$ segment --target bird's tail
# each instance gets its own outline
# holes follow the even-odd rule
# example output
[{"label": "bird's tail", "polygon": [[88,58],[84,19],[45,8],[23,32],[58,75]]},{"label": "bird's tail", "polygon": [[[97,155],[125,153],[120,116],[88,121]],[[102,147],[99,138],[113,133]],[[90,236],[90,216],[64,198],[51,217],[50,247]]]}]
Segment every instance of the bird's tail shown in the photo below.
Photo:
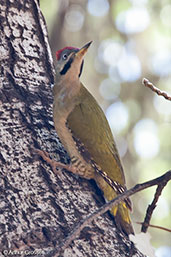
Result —
[{"label": "bird's tail", "polygon": [[113,207],[110,211],[111,213],[114,217],[116,225],[119,230],[123,232],[127,235],[132,234],[134,234],[134,232],[130,217],[129,210],[125,203],[126,202],[120,202],[119,204]]},{"label": "bird's tail", "polygon": [[[125,199],[127,200],[121,202],[112,208],[110,211],[115,220],[116,225],[118,229],[128,235],[130,234],[134,234],[134,232],[131,221],[130,217],[129,210],[131,210],[131,202],[129,199]],[[96,174],[95,178],[96,182],[103,192],[106,200],[109,201],[113,199],[118,195],[106,181],[98,174]]]}]

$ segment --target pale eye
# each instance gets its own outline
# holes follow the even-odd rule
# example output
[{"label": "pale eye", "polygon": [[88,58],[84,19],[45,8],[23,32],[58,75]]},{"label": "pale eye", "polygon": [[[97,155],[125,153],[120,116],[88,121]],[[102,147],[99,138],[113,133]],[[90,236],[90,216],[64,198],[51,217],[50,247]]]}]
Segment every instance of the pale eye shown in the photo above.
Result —
[{"label": "pale eye", "polygon": [[66,55],[68,54],[63,54],[62,59],[65,60],[66,60],[68,56]]}]

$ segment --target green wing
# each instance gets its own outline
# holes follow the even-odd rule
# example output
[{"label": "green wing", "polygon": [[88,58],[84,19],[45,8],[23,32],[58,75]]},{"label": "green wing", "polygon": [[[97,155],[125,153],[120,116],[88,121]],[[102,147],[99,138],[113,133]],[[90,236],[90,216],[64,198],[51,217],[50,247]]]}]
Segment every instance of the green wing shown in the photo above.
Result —
[{"label": "green wing", "polygon": [[79,101],[75,108],[70,114],[67,121],[67,125],[72,131],[74,137],[79,139],[82,144],[86,147],[92,158],[111,179],[118,182],[122,185],[125,185],[125,180],[123,170],[119,156],[113,137],[112,133],[107,120],[102,110],[94,98],[84,86],[81,87],[79,98],[78,96]]},{"label": "green wing", "polygon": [[[102,171],[106,172],[109,178],[125,187],[125,180],[122,166],[120,160],[119,156],[109,125],[103,112],[96,101],[86,88],[82,86],[78,98],[78,103],[70,114],[67,121],[67,125],[71,130],[73,134],[73,138],[80,144],[83,153],[86,153],[86,162],[87,158],[92,159],[99,166]],[[110,210],[115,217],[117,226],[127,234],[134,233],[132,227],[128,209],[132,210],[131,209],[131,203],[129,199],[125,199],[125,201],[121,202]],[[99,174],[100,173],[95,173],[95,179],[97,183],[103,192],[106,199],[111,200],[116,197],[118,193],[109,186]],[[85,145],[86,151],[83,148]]]}]

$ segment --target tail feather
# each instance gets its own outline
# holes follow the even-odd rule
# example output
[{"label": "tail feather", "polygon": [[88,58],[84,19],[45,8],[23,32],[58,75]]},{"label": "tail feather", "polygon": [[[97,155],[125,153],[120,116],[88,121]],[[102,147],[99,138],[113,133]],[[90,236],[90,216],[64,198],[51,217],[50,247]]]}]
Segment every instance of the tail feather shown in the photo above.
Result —
[{"label": "tail feather", "polygon": [[130,217],[128,208],[127,207],[124,202],[122,202],[118,204],[118,206],[112,208],[110,212],[114,217],[116,225],[119,230],[123,232],[127,235],[132,234],[134,234],[134,232]]},{"label": "tail feather", "polygon": [[[115,220],[116,225],[119,230],[123,232],[127,235],[132,234],[134,234],[134,231],[131,222],[129,211],[131,208],[131,201],[127,199],[127,201],[121,202],[117,205],[113,207],[110,211]],[[112,200],[113,199],[118,195],[106,181],[98,174],[96,174],[95,179],[96,182],[101,190],[103,191],[105,199],[108,201]]]}]

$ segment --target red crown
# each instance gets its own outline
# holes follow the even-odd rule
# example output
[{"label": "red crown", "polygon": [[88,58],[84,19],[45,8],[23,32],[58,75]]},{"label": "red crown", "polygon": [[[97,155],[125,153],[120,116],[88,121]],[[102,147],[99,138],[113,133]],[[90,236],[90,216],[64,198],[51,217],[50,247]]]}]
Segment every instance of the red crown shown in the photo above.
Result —
[{"label": "red crown", "polygon": [[78,48],[72,47],[64,47],[64,48],[59,50],[56,52],[56,56],[57,60],[59,60],[61,56],[61,53],[66,49],[72,50],[73,49],[78,50]]}]

